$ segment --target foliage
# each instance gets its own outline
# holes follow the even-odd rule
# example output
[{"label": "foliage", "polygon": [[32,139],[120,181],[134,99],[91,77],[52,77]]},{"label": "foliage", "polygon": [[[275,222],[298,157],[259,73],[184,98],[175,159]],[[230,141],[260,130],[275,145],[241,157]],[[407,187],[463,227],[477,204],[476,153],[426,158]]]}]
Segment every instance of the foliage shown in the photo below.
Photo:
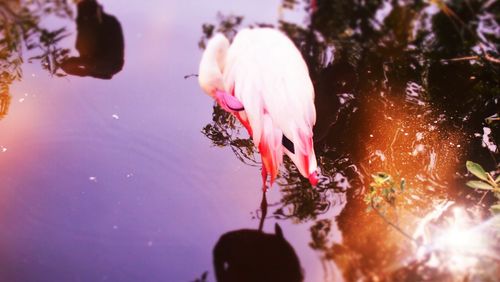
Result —
[{"label": "foliage", "polygon": [[395,181],[391,175],[387,173],[383,172],[379,172],[371,175],[373,181],[369,184],[369,191],[365,195],[364,201],[368,206],[368,210],[371,210],[372,208],[385,210],[388,206],[395,207],[396,201],[398,194],[403,193],[407,189],[406,185],[406,181],[403,177],[399,181]]},{"label": "foliage", "polygon": [[[57,46],[58,42],[68,35],[65,27],[53,29],[46,28],[42,24],[43,19],[52,16],[68,19],[72,17],[72,12],[66,0],[21,0],[19,1],[0,1],[0,94],[5,96],[9,94],[9,86],[16,80],[20,80],[23,74],[21,66],[26,61],[22,50],[27,50],[34,53],[28,60],[30,62],[39,60],[43,68],[52,74],[58,76],[65,75],[59,71],[59,63],[68,56],[69,50]],[[0,97],[2,101],[2,110],[0,117],[6,113],[5,106],[8,105],[6,98]]]},{"label": "foliage", "polygon": [[6,93],[0,93],[0,119],[7,115],[9,107],[11,100],[11,96]]},{"label": "foliage", "polygon": [[471,161],[466,161],[466,167],[469,172],[481,180],[471,180],[466,183],[470,188],[484,190],[493,192],[498,202],[490,207],[493,214],[500,214],[500,174],[497,174],[496,179],[489,173],[485,171],[481,165]]},{"label": "foliage", "polygon": [[198,45],[200,49],[205,49],[207,41],[216,33],[221,33],[225,35],[228,39],[232,40],[237,33],[237,29],[243,21],[243,17],[234,15],[224,15],[218,12],[217,19],[219,23],[216,28],[216,25],[206,23],[202,25],[202,29],[203,35],[199,41]]},{"label": "foliage", "polygon": [[316,222],[310,229],[312,240],[309,244],[310,247],[315,250],[323,250],[328,248],[329,246],[329,242],[328,237],[330,234],[332,228],[332,224],[330,220],[326,219],[324,219]]},{"label": "foliage", "polygon": [[321,190],[308,188],[308,183],[298,175],[294,179],[301,182],[305,182],[297,185],[285,186],[282,187],[281,191],[283,195],[280,202],[280,206],[274,213],[275,217],[283,219],[284,218],[291,218],[297,221],[303,221],[313,219],[315,219],[317,215],[325,213],[330,209],[330,203],[327,198],[327,194],[320,191]]},{"label": "foliage", "polygon": [[245,129],[238,125],[235,117],[225,111],[216,104],[213,107],[212,119],[213,123],[205,126],[201,131],[204,135],[212,141],[213,145],[220,147],[229,146],[240,161],[248,165],[257,166],[258,162],[256,159],[256,152],[251,138],[241,138],[241,131]]}]

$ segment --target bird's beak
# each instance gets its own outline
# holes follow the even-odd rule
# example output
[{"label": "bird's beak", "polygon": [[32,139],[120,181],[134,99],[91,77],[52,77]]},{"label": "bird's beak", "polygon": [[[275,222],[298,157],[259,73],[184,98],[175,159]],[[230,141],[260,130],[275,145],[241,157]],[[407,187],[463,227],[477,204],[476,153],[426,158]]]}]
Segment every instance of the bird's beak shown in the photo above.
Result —
[{"label": "bird's beak", "polygon": [[245,110],[243,105],[238,99],[231,95],[230,95],[223,91],[218,91],[218,89],[215,93],[215,98],[216,100],[222,108],[228,112],[232,113]]}]

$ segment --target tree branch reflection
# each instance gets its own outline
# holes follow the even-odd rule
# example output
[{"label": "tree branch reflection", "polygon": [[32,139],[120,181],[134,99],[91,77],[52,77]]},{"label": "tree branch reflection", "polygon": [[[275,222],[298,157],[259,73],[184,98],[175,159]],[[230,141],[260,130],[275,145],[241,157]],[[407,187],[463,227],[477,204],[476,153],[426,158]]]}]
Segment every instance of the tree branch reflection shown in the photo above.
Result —
[{"label": "tree branch reflection", "polygon": [[[346,280],[353,281],[363,279],[378,280],[390,277],[422,277],[410,272],[418,267],[418,262],[408,265],[406,274],[399,264],[411,250],[411,244],[375,214],[366,212],[367,205],[363,200],[371,174],[382,171],[407,179],[412,191],[398,198],[393,209],[387,211],[385,215],[405,230],[413,228],[418,218],[433,209],[433,201],[443,198],[466,203],[476,201],[479,195],[460,189],[464,172],[461,164],[471,156],[484,161],[492,171],[498,165],[491,161],[490,154],[499,155],[483,148],[473,133],[482,131],[484,118],[497,114],[500,91],[500,66],[494,60],[500,57],[499,25],[494,15],[499,13],[500,6],[490,1],[388,1],[306,0],[302,2],[306,15],[306,25],[282,20],[277,27],[288,35],[301,51],[309,67],[316,94],[317,123],[314,132],[318,164],[322,171],[322,177],[318,189],[312,189],[302,180],[293,164],[285,160],[278,182],[283,195],[272,216],[281,219],[291,219],[295,222],[314,221],[311,231],[311,247],[321,253],[325,261],[334,261],[340,268]],[[230,144],[239,137],[228,132],[236,132],[239,126],[229,119],[217,119],[205,128],[210,128],[210,140],[221,147]],[[236,22],[219,15],[218,24],[204,26],[204,41],[212,35],[215,30],[235,32],[243,22],[240,16]],[[336,203],[334,195],[345,195],[345,207],[336,218],[316,219],[321,215],[326,215]],[[255,159],[255,150],[250,142],[241,144],[238,159]],[[329,236],[334,228],[340,228],[343,239],[342,243],[329,241]],[[448,275],[428,269],[419,274],[436,278]],[[282,5],[286,9],[298,9],[300,1],[284,1]],[[498,125],[490,124],[494,128],[492,137],[497,144],[500,140]],[[463,59],[470,56],[475,60]]]},{"label": "tree branch reflection", "polygon": [[42,24],[43,19],[49,17],[72,18],[72,12],[66,0],[41,0],[29,1],[23,0],[13,1],[0,1],[0,97],[2,108],[0,115],[0,119],[6,115],[8,108],[10,98],[5,98],[9,95],[9,87],[13,82],[22,78],[23,74],[21,66],[25,60],[23,53],[23,49],[36,53],[27,59],[30,61],[40,61],[42,67],[53,75],[60,76],[65,75],[59,71],[60,62],[67,57],[69,50],[57,46],[58,42],[68,35],[65,27],[54,29],[45,28]]}]

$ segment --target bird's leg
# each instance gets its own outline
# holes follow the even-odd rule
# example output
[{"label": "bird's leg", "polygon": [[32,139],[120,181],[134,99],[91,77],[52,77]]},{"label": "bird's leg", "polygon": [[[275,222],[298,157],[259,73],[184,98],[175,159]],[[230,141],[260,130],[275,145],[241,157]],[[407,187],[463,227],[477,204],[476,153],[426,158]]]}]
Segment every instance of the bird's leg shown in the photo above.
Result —
[{"label": "bird's leg", "polygon": [[267,188],[266,184],[267,178],[267,171],[264,165],[262,165],[261,176],[262,174],[262,188],[263,192],[266,192]]},{"label": "bird's leg", "polygon": [[264,222],[266,218],[267,214],[268,205],[265,191],[263,191],[262,196],[262,198],[260,206],[261,212],[261,216],[259,224],[259,232],[262,232]]}]

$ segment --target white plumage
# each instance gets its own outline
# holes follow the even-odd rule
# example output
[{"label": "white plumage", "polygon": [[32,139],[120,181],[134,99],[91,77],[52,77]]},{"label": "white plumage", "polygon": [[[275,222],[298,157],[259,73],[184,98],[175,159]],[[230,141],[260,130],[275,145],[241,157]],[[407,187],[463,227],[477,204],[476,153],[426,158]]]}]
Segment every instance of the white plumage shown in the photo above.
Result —
[{"label": "white plumage", "polygon": [[[298,50],[290,39],[282,33],[276,30],[268,28],[257,28],[255,29],[244,29],[238,32],[231,45],[223,35],[218,34],[208,42],[200,64],[199,79],[200,85],[208,94],[216,99],[222,107],[236,115],[242,123],[246,126],[262,156],[263,164],[263,180],[270,174],[272,183],[276,177],[284,151],[296,165],[302,175],[308,178],[314,185],[317,181],[316,172],[317,168],[312,139],[313,135],[312,129],[316,119],[316,113],[314,105],[314,90],[309,75],[307,66]],[[293,153],[282,145],[283,135],[293,142]],[[245,111],[234,111],[239,102],[243,107]]]}]

